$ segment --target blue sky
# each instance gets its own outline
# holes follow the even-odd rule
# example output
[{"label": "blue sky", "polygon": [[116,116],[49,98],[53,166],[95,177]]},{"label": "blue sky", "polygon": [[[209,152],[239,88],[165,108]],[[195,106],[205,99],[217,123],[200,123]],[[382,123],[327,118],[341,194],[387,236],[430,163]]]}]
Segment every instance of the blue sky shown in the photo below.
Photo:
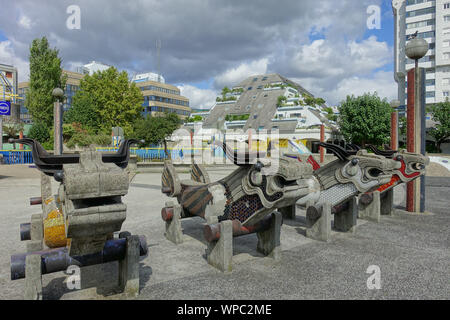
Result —
[{"label": "blue sky", "polygon": [[[77,0],[81,14],[81,29],[72,31],[66,27],[67,9],[74,1],[28,0],[16,1],[0,0],[0,62],[13,63],[18,67],[20,81],[26,81],[28,76],[28,52],[31,41],[35,38],[47,36],[51,45],[59,49],[64,69],[72,69],[76,66],[95,60],[115,66],[130,73],[156,71],[155,40],[160,38],[162,42],[161,57],[161,71],[167,82],[178,86],[190,100],[193,108],[208,108],[213,104],[216,94],[225,85],[232,86],[249,76],[264,73],[279,73],[297,82],[315,95],[325,98],[330,105],[338,104],[346,95],[377,91],[380,96],[392,99],[396,91],[393,79],[393,20],[390,0],[356,0],[352,1],[320,0],[288,0],[270,1],[248,0],[244,2],[237,0],[190,0],[188,5],[184,0],[151,0],[129,3],[117,0]],[[366,26],[367,8],[372,5],[379,5],[381,9],[381,29],[368,30]]]}]

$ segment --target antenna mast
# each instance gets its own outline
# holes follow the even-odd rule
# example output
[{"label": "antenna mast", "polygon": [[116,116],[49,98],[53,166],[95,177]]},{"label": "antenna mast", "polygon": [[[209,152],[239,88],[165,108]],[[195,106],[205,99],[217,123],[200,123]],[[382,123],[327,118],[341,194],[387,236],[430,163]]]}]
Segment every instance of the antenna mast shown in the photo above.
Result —
[{"label": "antenna mast", "polygon": [[159,38],[156,42],[157,56],[157,68],[158,78],[158,82],[161,82],[160,71],[160,53],[161,45],[161,41]]}]

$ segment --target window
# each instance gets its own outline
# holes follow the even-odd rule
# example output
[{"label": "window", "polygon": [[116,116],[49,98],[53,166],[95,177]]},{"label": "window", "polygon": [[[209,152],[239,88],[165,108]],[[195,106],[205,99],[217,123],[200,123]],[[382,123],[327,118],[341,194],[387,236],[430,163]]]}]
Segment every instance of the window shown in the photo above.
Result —
[{"label": "window", "polygon": [[249,88],[248,86],[248,90],[251,90],[252,89],[251,85]]},{"label": "window", "polygon": [[445,60],[450,59],[450,53],[448,52],[444,53],[443,54],[443,59]]},{"label": "window", "polygon": [[253,82],[257,81],[258,78],[256,76],[253,80]]},{"label": "window", "polygon": [[427,14],[434,13],[435,13],[435,7],[428,7],[430,8],[426,8],[412,11],[406,12],[406,17],[413,17]]},{"label": "window", "polygon": [[449,34],[450,32],[450,27],[447,27],[443,29],[443,34]]},{"label": "window", "polygon": [[450,92],[448,91],[443,91],[443,96],[445,97],[449,97],[450,96]]},{"label": "window", "polygon": [[435,21],[431,19],[429,20],[423,21],[412,23],[408,23],[406,26],[407,29],[423,27],[428,26],[435,25]]},{"label": "window", "polygon": [[450,22],[450,15],[445,15],[444,18],[445,23],[446,22]]},{"label": "window", "polygon": [[[435,31],[428,31],[430,32],[425,32],[419,33],[417,34],[417,38],[430,38],[435,37]],[[407,41],[410,40],[411,35],[406,35],[406,39]],[[448,28],[444,28],[444,32],[445,34],[445,30]],[[449,30],[450,32],[450,27]]]},{"label": "window", "polygon": [[266,75],[265,77],[262,78],[262,81],[268,80],[267,79]]},{"label": "window", "polygon": [[426,98],[430,98],[435,97],[435,92],[433,91],[431,92],[426,92]]},{"label": "window", "polygon": [[449,9],[450,7],[450,2],[448,3],[444,3],[444,9]]},{"label": "window", "polygon": [[429,79],[425,81],[425,84],[429,86],[434,85],[435,85],[435,79]]}]

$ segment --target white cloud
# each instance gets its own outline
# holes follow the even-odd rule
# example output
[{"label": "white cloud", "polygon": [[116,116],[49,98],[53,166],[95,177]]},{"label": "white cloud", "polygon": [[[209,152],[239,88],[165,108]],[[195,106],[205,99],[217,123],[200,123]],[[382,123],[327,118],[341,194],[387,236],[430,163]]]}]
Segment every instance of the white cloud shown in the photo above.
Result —
[{"label": "white cloud", "polygon": [[16,55],[10,41],[0,41],[0,62],[5,64],[12,65],[18,69],[18,75],[19,81],[28,81],[29,77],[29,62],[22,59]]},{"label": "white cloud", "polygon": [[206,109],[210,109],[213,105],[217,96],[217,92],[213,90],[209,89],[201,89],[194,86],[185,84],[177,87],[180,89],[182,95],[190,99],[190,108]]},{"label": "white cloud", "polygon": [[229,69],[223,73],[215,77],[214,84],[216,88],[221,88],[225,86],[231,86],[235,85],[239,82],[250,76],[258,74],[265,74],[267,71],[269,60],[268,58],[264,58],[248,63],[241,63],[238,67]]},{"label": "white cloud", "polygon": [[24,15],[22,15],[19,20],[18,23],[20,26],[26,29],[31,29],[32,24],[31,19]]}]

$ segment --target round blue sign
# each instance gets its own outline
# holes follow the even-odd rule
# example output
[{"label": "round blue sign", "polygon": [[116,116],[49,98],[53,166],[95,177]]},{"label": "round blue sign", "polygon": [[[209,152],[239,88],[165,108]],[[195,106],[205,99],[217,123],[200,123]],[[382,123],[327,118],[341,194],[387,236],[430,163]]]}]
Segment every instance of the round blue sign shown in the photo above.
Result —
[{"label": "round blue sign", "polygon": [[11,105],[12,104],[8,101],[0,101],[0,115],[10,115]]}]

